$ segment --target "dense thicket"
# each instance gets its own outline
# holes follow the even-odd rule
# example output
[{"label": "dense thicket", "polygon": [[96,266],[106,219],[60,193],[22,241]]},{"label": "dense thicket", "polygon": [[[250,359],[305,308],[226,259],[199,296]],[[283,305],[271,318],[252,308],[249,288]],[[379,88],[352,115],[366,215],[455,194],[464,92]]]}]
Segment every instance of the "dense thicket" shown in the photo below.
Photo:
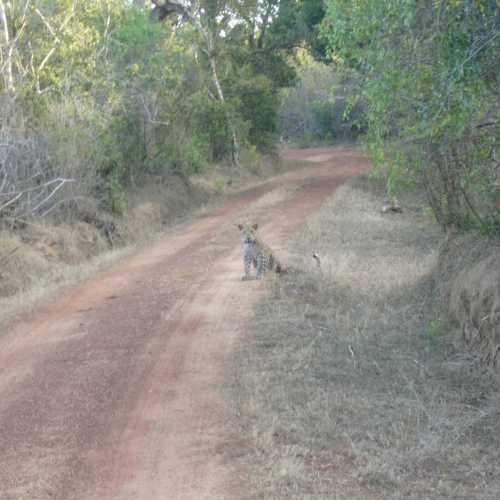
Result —
[{"label": "dense thicket", "polygon": [[500,62],[500,12],[498,0],[426,0],[420,1],[380,0],[326,0],[326,16],[316,25],[322,40],[322,56],[336,63],[337,68],[347,68],[356,72],[361,83],[359,98],[364,101],[368,126],[368,142],[378,165],[386,167],[388,174],[388,189],[391,194],[398,182],[423,181],[436,218],[445,228],[452,226],[464,228],[478,227],[486,231],[500,231],[500,174],[498,156],[499,134]]},{"label": "dense thicket", "polygon": [[47,214],[85,200],[97,200],[105,208],[121,213],[126,203],[125,190],[150,173],[175,172],[190,174],[198,171],[209,162],[230,158],[237,164],[240,149],[251,146],[265,152],[272,148],[277,132],[278,90],[292,83],[296,75],[284,58],[294,45],[280,36],[279,24],[287,14],[285,2],[205,0],[180,4],[172,11],[168,2],[152,2],[117,0],[23,0],[12,2],[0,0],[0,218]]},{"label": "dense thicket", "polygon": [[280,121],[280,131],[284,139],[300,146],[308,146],[320,143],[332,144],[341,141],[353,141],[366,132],[366,121],[364,115],[363,101],[357,98],[360,91],[359,80],[356,73],[345,69],[339,71],[330,64],[314,60],[307,49],[300,49],[295,52],[294,62],[297,74],[297,80],[294,86],[283,89],[279,115]]}]

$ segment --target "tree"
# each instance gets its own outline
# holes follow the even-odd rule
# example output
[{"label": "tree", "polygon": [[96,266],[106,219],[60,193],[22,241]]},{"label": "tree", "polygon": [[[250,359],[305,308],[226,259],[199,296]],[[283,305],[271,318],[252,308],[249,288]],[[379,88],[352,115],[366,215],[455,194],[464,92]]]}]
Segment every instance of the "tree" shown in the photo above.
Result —
[{"label": "tree", "polygon": [[[240,138],[248,131],[248,139],[262,149],[269,149],[272,145],[277,129],[277,111],[279,100],[278,89],[294,83],[294,69],[285,60],[286,54],[290,52],[298,41],[297,30],[290,30],[289,41],[284,39],[276,23],[291,23],[296,18],[289,13],[297,11],[297,5],[287,0],[245,1],[231,0],[219,1],[207,0],[182,3],[154,0],[156,16],[161,19],[178,15],[181,24],[189,23],[198,33],[197,47],[210,72],[213,86],[213,95],[227,112],[226,118],[231,132],[233,161],[237,161]],[[241,117],[247,126],[238,119],[237,114]]]},{"label": "tree", "polygon": [[499,135],[499,97],[498,88],[500,61],[500,11],[497,0],[434,1],[410,2],[366,0],[327,0],[326,14],[321,26],[321,33],[337,64],[355,70],[363,82],[362,95],[367,104],[368,142],[376,160],[387,171],[388,190],[392,191],[397,182],[423,182],[436,218],[445,229],[452,226],[462,228],[476,227],[486,230],[498,230],[500,223],[494,207],[500,194],[498,184],[498,162],[494,159]]},{"label": "tree", "polygon": [[[208,61],[211,73],[213,83],[217,97],[224,107],[226,103],[224,92],[219,78],[218,69],[218,62],[217,58],[218,52],[217,42],[225,28],[227,27],[228,19],[225,13],[226,9],[226,5],[224,1],[219,2],[211,0],[203,1],[190,1],[186,6],[179,3],[160,0],[153,0],[159,19],[163,20],[171,14],[179,14],[190,23],[193,28],[198,32],[200,39],[199,48],[205,55]],[[239,142],[236,128],[232,122],[231,118],[228,114],[227,119],[231,130],[232,148],[232,159],[237,165],[239,162]]]}]

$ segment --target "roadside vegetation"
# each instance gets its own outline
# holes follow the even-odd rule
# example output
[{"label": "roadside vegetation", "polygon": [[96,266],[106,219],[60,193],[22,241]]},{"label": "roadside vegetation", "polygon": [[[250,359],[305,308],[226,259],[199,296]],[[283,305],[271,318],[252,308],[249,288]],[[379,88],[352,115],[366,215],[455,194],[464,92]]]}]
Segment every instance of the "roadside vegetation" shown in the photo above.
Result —
[{"label": "roadside vegetation", "polygon": [[[335,195],[290,243],[292,272],[273,282],[268,297],[257,306],[254,320],[241,344],[233,369],[229,390],[247,447],[239,460],[250,469],[250,498],[301,499],[459,499],[496,500],[500,486],[500,470],[498,461],[500,392],[493,373],[480,367],[472,351],[464,351],[460,338],[447,323],[447,305],[435,291],[451,276],[449,262],[437,273],[441,236],[440,228],[426,210],[425,196],[416,192],[405,194],[405,210],[402,214],[380,213],[386,190],[383,182],[361,177],[340,188]],[[320,255],[321,267],[310,257],[313,251]],[[458,265],[463,255],[456,253],[451,260]]]},{"label": "roadside vegetation", "polygon": [[325,57],[333,59],[337,66],[356,73],[362,91],[355,98],[362,99],[367,123],[367,143],[376,165],[386,177],[388,194],[395,195],[398,184],[422,183],[425,188],[427,199],[437,220],[444,229],[477,230],[487,234],[498,234],[500,226],[500,175],[498,153],[500,134],[499,126],[500,52],[500,9],[497,0],[473,0],[408,2],[367,0],[326,0],[324,17],[317,25]]},{"label": "roadside vegetation", "polygon": [[19,2],[0,2],[2,33],[0,48],[1,149],[0,154],[0,218],[3,222],[29,217],[41,218],[95,207],[120,216],[127,210],[129,192],[153,175],[189,175],[201,172],[209,163],[227,161],[237,164],[247,150],[255,156],[272,151],[277,131],[278,90],[293,83],[294,71],[285,61],[287,47],[281,48],[271,26],[271,19],[262,22],[262,35],[254,41],[251,22],[260,14],[251,5],[235,6],[230,16],[223,16],[229,5],[190,4],[180,18],[175,14],[164,18],[163,7],[151,10],[151,3],[116,0],[59,2],[26,0]]},{"label": "roadside vegetation", "polygon": [[296,84],[292,87],[286,88],[281,91],[281,103],[279,111],[279,127],[283,140],[298,147],[308,147],[325,144],[329,145],[356,141],[366,133],[366,124],[362,99],[353,101],[354,97],[360,93],[360,83],[355,73],[346,69],[339,70],[331,65],[314,59],[310,53],[304,49],[296,50],[294,61],[297,75]]}]

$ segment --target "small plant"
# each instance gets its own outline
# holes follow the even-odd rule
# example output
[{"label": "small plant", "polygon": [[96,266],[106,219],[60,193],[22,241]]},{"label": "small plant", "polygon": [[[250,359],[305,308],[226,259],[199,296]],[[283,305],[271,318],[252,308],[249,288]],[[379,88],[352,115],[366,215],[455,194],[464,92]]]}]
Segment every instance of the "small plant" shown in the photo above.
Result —
[{"label": "small plant", "polygon": [[437,223],[437,221],[433,210],[432,207],[428,206],[427,205],[424,209],[424,215],[426,220],[432,223]]},{"label": "small plant", "polygon": [[219,191],[223,191],[227,183],[226,179],[223,177],[218,177],[215,181],[215,188]]},{"label": "small plant", "polygon": [[425,337],[432,343],[436,342],[438,340],[442,333],[442,325],[440,320],[431,320],[428,324],[425,330]]},{"label": "small plant", "polygon": [[127,206],[127,200],[126,193],[119,181],[115,178],[112,177],[107,179],[104,185],[102,203],[105,209],[116,215],[122,215],[125,213]]},{"label": "small plant", "polygon": [[256,146],[252,145],[248,145],[241,153],[241,160],[242,164],[246,166],[251,173],[258,175],[262,174],[263,166],[262,157],[258,150]]}]

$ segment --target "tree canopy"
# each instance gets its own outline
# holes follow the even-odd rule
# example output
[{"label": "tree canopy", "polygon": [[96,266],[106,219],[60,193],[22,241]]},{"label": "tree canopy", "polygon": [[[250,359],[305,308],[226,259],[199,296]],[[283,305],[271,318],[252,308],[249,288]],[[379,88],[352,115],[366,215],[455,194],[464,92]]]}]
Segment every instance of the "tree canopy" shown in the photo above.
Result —
[{"label": "tree canopy", "polygon": [[[39,192],[41,202],[64,184],[66,192],[70,182],[82,197],[94,192],[110,210],[121,211],[122,188],[134,183],[143,175],[161,171],[188,174],[198,171],[206,163],[232,157],[236,162],[238,149],[253,146],[266,153],[273,148],[277,134],[279,90],[294,83],[295,73],[286,58],[293,48],[292,42],[284,39],[278,25],[289,12],[279,1],[214,0],[190,1],[179,5],[164,1],[88,0],[21,0],[14,2],[0,1],[0,96],[3,101],[1,134],[9,145],[0,159],[1,172],[10,188],[0,195],[0,209],[27,214],[44,213],[47,205],[27,201],[34,184],[47,186]],[[46,166],[33,176],[33,166],[41,157]],[[30,143],[29,152],[22,146]]]},{"label": "tree canopy", "polygon": [[325,16],[319,26],[319,36],[323,40],[328,57],[339,67],[355,70],[362,85],[358,98],[365,101],[368,126],[368,144],[378,164],[388,170],[388,191],[393,191],[398,182],[410,183],[417,179],[423,181],[434,213],[443,227],[478,227],[487,231],[499,229],[500,175],[498,162],[499,120],[500,20],[498,0],[427,0],[423,1],[327,0]]},{"label": "tree canopy", "polygon": [[123,191],[146,175],[171,172],[189,175],[211,162],[230,160],[237,165],[240,151],[246,147],[264,153],[272,151],[279,133],[292,137],[309,134],[322,140],[352,137],[353,133],[366,132],[366,142],[380,171],[386,175],[388,195],[393,196],[398,186],[423,182],[436,217],[442,225],[497,231],[500,225],[500,178],[498,163],[500,17],[498,0],[425,0],[421,1],[333,0],[184,0],[178,3],[168,0],[0,0],[0,92],[2,120],[0,126],[0,217],[15,214],[46,214],[57,204],[65,204],[63,192],[73,199],[96,195],[103,207],[120,212],[125,202]]}]

